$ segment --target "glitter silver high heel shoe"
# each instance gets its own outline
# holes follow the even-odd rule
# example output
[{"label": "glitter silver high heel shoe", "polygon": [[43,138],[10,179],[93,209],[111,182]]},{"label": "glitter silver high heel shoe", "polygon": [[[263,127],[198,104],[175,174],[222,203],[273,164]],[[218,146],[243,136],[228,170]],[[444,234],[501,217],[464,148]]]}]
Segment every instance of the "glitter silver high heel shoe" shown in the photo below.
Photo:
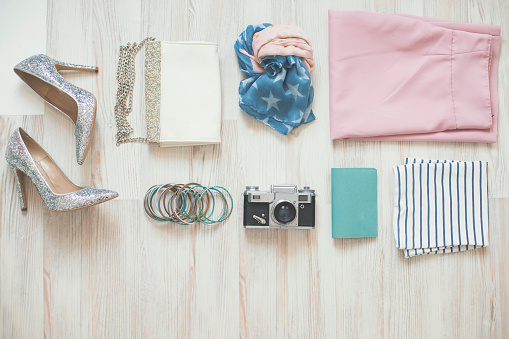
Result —
[{"label": "glitter silver high heel shoe", "polygon": [[27,203],[23,178],[25,175],[30,178],[36,187],[43,201],[48,208],[53,211],[66,211],[79,209],[89,207],[118,197],[118,193],[108,190],[89,187],[81,187],[76,185],[71,182],[54,162],[50,156],[22,129],[18,128],[12,135],[8,142],[5,155],[6,159],[14,174],[16,184],[22,211],[27,210]]},{"label": "glitter silver high heel shoe", "polygon": [[92,93],[75,86],[64,79],[57,71],[64,70],[77,70],[95,72],[99,71],[97,67],[85,66],[61,62],[42,54],[27,58],[14,67],[15,73],[23,80],[37,93],[49,103],[63,113],[72,120],[75,125],[76,151],[77,160],[78,164],[82,165],[87,153],[95,120],[97,101]]}]

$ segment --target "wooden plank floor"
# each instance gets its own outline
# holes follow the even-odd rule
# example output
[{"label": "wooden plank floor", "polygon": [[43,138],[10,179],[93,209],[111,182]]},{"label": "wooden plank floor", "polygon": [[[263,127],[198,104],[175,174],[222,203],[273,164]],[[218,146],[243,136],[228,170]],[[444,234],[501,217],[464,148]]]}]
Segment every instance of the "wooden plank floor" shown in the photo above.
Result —
[{"label": "wooden plank floor", "polygon": [[[28,185],[28,212],[20,213],[13,177],[6,163],[0,167],[0,338],[157,338],[182,337],[199,338],[353,338],[509,338],[509,182],[508,47],[509,3],[505,0],[320,1],[306,0],[224,0],[76,1],[48,0],[47,54],[63,61],[96,65],[101,69],[97,75],[68,73],[65,78],[97,95],[98,113],[91,149],[83,166],[76,165],[73,128],[69,120],[46,104],[44,116],[0,117],[0,151],[3,155],[9,135],[21,125],[49,152],[65,173],[77,184],[118,190],[120,198],[89,209],[55,214],[45,209],[33,185]],[[456,21],[503,25],[499,76],[499,138],[497,144],[368,142],[333,142],[329,141],[327,9],[360,10],[411,14]],[[115,145],[113,108],[115,104],[118,46],[151,35],[161,40],[205,40],[219,42],[222,81],[223,143],[219,146],[164,149],[145,144]],[[391,225],[393,193],[392,166],[402,164],[405,156],[434,159],[489,160],[490,210],[490,247],[465,253],[423,257],[407,260],[396,249]],[[302,26],[311,35],[317,66],[314,75],[316,121],[284,137],[244,114],[238,107],[237,87],[241,78],[232,44],[247,24],[260,22],[290,23]],[[243,230],[237,209],[226,223],[210,227],[196,225],[188,227],[151,222],[142,211],[142,198],[147,188],[156,183],[192,181],[225,186],[238,198],[247,184],[269,188],[271,183],[293,183],[312,186],[318,192],[317,230],[308,231]],[[375,167],[378,171],[378,199],[379,235],[377,239],[335,240],[331,239],[330,167]],[[139,57],[135,109],[131,117],[139,135],[144,135],[143,120],[142,56]]]}]

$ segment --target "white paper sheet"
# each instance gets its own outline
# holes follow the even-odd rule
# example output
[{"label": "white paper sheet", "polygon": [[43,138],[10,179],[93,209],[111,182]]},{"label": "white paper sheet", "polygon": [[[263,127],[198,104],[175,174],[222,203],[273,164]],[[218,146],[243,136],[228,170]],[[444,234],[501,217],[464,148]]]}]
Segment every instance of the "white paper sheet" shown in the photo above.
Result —
[{"label": "white paper sheet", "polygon": [[0,100],[1,106],[0,115],[39,115],[44,113],[44,101],[14,73],[13,68],[17,63],[30,56],[46,52],[46,43],[47,31],[46,27],[47,11],[47,0],[0,0]]}]

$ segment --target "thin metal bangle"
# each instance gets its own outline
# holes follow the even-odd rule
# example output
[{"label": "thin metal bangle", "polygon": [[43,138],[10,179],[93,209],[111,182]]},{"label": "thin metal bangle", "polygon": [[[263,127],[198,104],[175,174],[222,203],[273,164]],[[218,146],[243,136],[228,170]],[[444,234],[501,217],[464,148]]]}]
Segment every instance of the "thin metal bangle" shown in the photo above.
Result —
[{"label": "thin metal bangle", "polygon": [[174,192],[176,191],[175,186],[177,186],[177,184],[167,184],[167,187],[161,195],[160,199],[162,199],[163,207],[163,211],[162,209],[161,211],[161,200],[159,200],[158,204],[158,208],[161,214],[165,214],[163,212],[164,209],[164,211],[168,217],[172,222],[176,222],[176,219],[175,219],[173,214],[168,210],[168,205],[166,201],[167,196],[168,192]]},{"label": "thin metal bangle", "polygon": [[[186,216],[187,217],[194,222],[200,222],[202,216],[198,214],[192,210],[192,202],[195,198],[197,193],[197,189],[203,190],[204,186],[196,183],[191,183],[186,185],[183,189],[187,188],[187,190],[181,194],[185,195],[184,203],[186,207],[183,211]],[[210,197],[206,195],[206,201],[205,214],[207,210],[208,211],[210,203]],[[195,217],[191,217],[191,211],[194,216]],[[191,197],[187,196],[191,193]]]},{"label": "thin metal bangle", "polygon": [[[205,218],[207,220],[202,220],[202,222],[211,225],[221,222],[227,219],[231,213],[233,209],[233,200],[229,192],[224,188],[220,186],[215,186],[207,188],[211,191],[216,191],[223,199],[224,206],[223,207],[223,211],[221,215],[218,219],[215,220],[210,218],[212,216],[210,215]],[[220,190],[222,190],[227,193],[230,199],[231,205],[230,203],[231,208],[228,208],[228,204],[229,205],[225,196]]]},{"label": "thin metal bangle", "polygon": [[149,210],[148,201],[148,196],[150,192],[155,186],[151,186],[147,191],[144,198],[144,210],[147,215],[151,218],[155,220],[157,220],[154,215],[151,214]]},{"label": "thin metal bangle", "polygon": [[[187,217],[188,217],[195,222],[201,222],[202,217],[203,213],[199,214],[195,212],[195,210],[191,207],[194,206],[190,203],[192,202],[196,199],[196,195],[204,189],[205,187],[201,185],[197,184],[192,187],[188,188],[188,190],[183,194],[187,195],[189,191],[193,191],[193,197],[189,199],[190,205],[189,203],[189,208],[190,212],[193,212],[194,217],[191,217],[188,212],[187,214],[186,212]],[[210,201],[210,195],[207,195],[206,206],[204,213],[208,212]],[[196,192],[194,191],[198,188],[200,188],[200,191]],[[203,201],[203,197],[200,197],[201,201]]]},{"label": "thin metal bangle", "polygon": [[[221,186],[213,186],[210,188],[214,188],[222,190],[227,194],[230,200],[230,207],[229,211],[226,216],[225,216],[217,221],[217,222],[221,222],[227,219],[231,214],[233,210],[233,199],[231,195],[228,190]],[[226,207],[228,205],[225,198],[225,203]]]},{"label": "thin metal bangle", "polygon": [[148,190],[147,192],[148,196],[147,201],[147,205],[150,212],[149,216],[152,215],[154,220],[164,221],[168,221],[162,215],[160,216],[156,213],[152,206],[153,202],[153,198],[156,193],[160,190],[163,185],[157,185]]},{"label": "thin metal bangle", "polygon": [[[211,192],[213,199],[214,203],[214,207],[215,207],[215,199],[214,194],[210,191],[215,191],[219,193],[222,196],[224,204],[223,212],[218,220],[221,219],[226,211],[228,205],[226,199],[222,193],[218,190],[212,187],[205,188],[206,192]],[[211,219],[212,213],[213,215],[214,208],[209,215],[204,215],[204,218],[200,221],[202,222],[210,225],[214,224],[218,221],[217,220]],[[200,212],[201,210],[201,204],[199,203],[200,199],[199,201],[198,199],[198,207],[200,207]],[[198,195],[205,194],[202,191]],[[194,203],[193,204],[193,209],[196,207]],[[196,196],[195,199],[196,201]]]},{"label": "thin metal bangle", "polygon": [[[233,210],[233,199],[228,190],[221,186],[215,186],[207,187],[197,183],[179,184],[168,183],[168,184],[155,185],[149,188],[145,194],[144,201],[144,210],[148,217],[157,221],[168,221],[184,225],[189,225],[198,222],[211,225],[224,221],[230,216]],[[216,196],[220,196],[223,201],[223,206],[221,215],[217,218],[213,217],[216,207]],[[154,208],[154,199],[157,199],[157,208]]]},{"label": "thin metal bangle", "polygon": [[[193,222],[188,217],[187,218],[183,212],[179,209],[174,210],[173,207],[173,203],[172,204],[171,202],[170,208],[174,213],[176,219],[184,223],[188,224],[192,224]],[[181,199],[185,199],[185,195],[184,197],[182,193],[183,190],[191,185],[199,185],[196,183],[189,183],[183,186],[174,194],[181,197],[183,198]],[[172,202],[173,202],[173,197],[172,198]]]}]

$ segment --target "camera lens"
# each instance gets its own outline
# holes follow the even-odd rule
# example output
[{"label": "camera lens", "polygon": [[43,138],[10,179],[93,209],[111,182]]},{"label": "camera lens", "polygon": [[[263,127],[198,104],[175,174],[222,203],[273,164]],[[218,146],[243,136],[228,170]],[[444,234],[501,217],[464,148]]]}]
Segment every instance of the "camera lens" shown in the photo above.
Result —
[{"label": "camera lens", "polygon": [[296,210],[293,204],[290,203],[285,201],[277,204],[274,209],[274,216],[277,221],[282,224],[285,224],[290,222],[294,220],[296,216]]}]

